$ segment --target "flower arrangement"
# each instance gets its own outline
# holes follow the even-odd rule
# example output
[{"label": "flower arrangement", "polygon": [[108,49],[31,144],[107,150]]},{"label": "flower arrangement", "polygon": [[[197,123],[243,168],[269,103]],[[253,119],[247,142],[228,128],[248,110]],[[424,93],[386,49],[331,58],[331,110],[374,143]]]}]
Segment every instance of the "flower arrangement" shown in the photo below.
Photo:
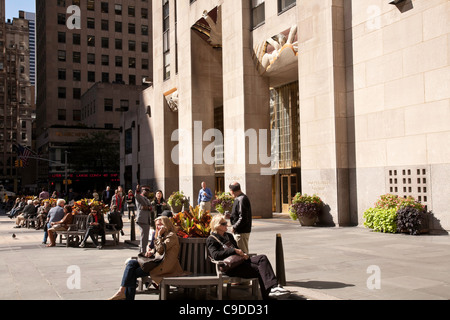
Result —
[{"label": "flower arrangement", "polygon": [[105,204],[101,201],[98,201],[94,199],[81,199],[83,200],[76,201],[73,206],[72,210],[72,214],[81,214],[88,215],[93,207],[96,207],[99,213],[101,213],[105,214],[109,212],[109,206]]},{"label": "flower arrangement", "polygon": [[224,215],[225,211],[229,211],[233,208],[234,199],[231,195],[231,194],[227,192],[223,192],[223,193],[216,194],[216,198],[212,201],[212,207],[220,213]]},{"label": "flower arrangement", "polygon": [[186,211],[176,214],[172,219],[173,224],[178,228],[177,235],[182,238],[191,238],[189,237],[205,238],[209,236],[211,230],[210,227],[210,223],[212,218],[209,211],[200,210],[200,206],[196,206],[194,209],[191,205],[188,212]]},{"label": "flower arrangement", "polygon": [[183,192],[184,191],[177,191],[173,193],[172,193],[169,198],[167,202],[172,208],[182,206],[187,200]]},{"label": "flower arrangement", "polygon": [[317,218],[323,206],[323,202],[319,196],[314,194],[313,196],[305,194],[297,193],[292,200],[292,204],[289,209],[289,212],[291,219],[296,220],[300,217],[313,218]]},{"label": "flower arrangement", "polygon": [[57,202],[57,199],[51,198],[47,198],[49,199],[44,199],[42,203],[43,205],[45,202],[49,202],[49,203],[51,207],[55,207]]},{"label": "flower arrangement", "polygon": [[411,234],[416,235],[421,232],[422,224],[426,220],[425,211],[425,206],[418,202],[412,197],[402,198],[396,195],[386,194],[379,197],[374,208],[370,208],[365,211],[363,215],[364,221],[364,226],[378,232],[392,233],[401,232],[407,232]]}]

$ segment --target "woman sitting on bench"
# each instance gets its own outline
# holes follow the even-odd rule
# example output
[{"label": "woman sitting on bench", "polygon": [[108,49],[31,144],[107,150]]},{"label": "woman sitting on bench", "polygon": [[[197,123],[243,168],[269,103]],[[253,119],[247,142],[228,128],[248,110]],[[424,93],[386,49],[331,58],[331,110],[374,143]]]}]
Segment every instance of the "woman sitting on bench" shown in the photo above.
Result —
[{"label": "woman sitting on bench", "polygon": [[108,300],[134,300],[136,291],[136,282],[137,278],[150,276],[153,282],[154,286],[158,289],[163,277],[174,277],[182,275],[184,273],[178,259],[180,247],[175,227],[169,218],[165,216],[161,216],[155,219],[156,233],[156,237],[154,243],[155,247],[155,251],[151,250],[147,251],[146,256],[150,257],[157,252],[161,255],[164,251],[164,243],[165,245],[165,256],[162,263],[148,273],[144,272],[140,266],[137,260],[130,260],[127,264],[123,276],[121,286],[118,292]]},{"label": "woman sitting on bench", "polygon": [[252,278],[258,278],[262,297],[265,300],[269,298],[275,298],[290,294],[288,291],[278,286],[278,281],[271,265],[266,255],[258,255],[250,257],[238,247],[233,235],[227,232],[228,224],[224,215],[219,214],[213,217],[210,224],[212,233],[207,239],[206,243],[210,256],[217,261],[223,260],[232,255],[239,255],[244,257],[245,261],[236,267],[225,272],[226,275],[231,277]]}]

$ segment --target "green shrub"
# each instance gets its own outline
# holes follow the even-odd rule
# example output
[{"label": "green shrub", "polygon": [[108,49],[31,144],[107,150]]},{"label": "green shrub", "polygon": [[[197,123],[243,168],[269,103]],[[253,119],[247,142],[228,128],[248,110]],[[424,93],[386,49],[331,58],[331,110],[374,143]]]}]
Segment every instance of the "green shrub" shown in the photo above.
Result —
[{"label": "green shrub", "polygon": [[375,208],[370,208],[364,212],[363,216],[365,220],[364,225],[366,227],[372,229],[377,232],[391,233],[395,233],[397,230],[397,210],[394,208],[389,209]]}]

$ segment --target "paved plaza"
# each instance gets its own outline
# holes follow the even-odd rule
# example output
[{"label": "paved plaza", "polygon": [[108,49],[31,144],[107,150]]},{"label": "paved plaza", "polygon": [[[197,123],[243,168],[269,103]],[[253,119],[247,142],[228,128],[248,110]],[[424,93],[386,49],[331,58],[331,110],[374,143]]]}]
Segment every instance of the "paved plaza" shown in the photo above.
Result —
[{"label": "paved plaza", "polygon": [[[276,235],[281,234],[287,283],[285,287],[293,292],[289,300],[450,300],[450,237],[446,235],[430,235],[412,236],[401,234],[380,234],[361,227],[335,228],[313,227],[300,227],[298,222],[292,221],[284,215],[276,214],[273,219],[254,220],[250,243],[250,252],[267,255],[275,268],[276,262]],[[120,284],[126,258],[137,255],[137,247],[124,243],[130,236],[130,224],[125,217],[125,233],[119,246],[112,246],[112,239],[107,238],[107,246],[101,250],[94,248],[91,243],[85,248],[67,247],[63,244],[49,249],[42,244],[43,231],[31,229],[13,229],[14,221],[5,216],[2,211],[0,215],[0,300],[105,300],[114,294]],[[137,295],[137,300],[158,300],[158,295],[153,293]],[[236,288],[234,292],[239,299],[245,299],[245,292]],[[81,274],[78,282],[74,277],[75,273]]]}]

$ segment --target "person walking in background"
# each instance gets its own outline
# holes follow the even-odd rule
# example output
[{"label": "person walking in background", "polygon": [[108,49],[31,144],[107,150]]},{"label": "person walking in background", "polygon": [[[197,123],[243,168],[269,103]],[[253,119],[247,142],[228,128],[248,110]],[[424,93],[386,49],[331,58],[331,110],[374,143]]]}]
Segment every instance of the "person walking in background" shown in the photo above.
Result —
[{"label": "person walking in background", "polygon": [[248,197],[241,191],[241,187],[239,183],[235,182],[229,185],[230,193],[234,198],[234,202],[230,216],[230,221],[232,228],[232,232],[237,243],[239,248],[243,250],[245,253],[249,253],[249,246],[248,246],[252,225],[252,214],[250,201]]},{"label": "person walking in background", "polygon": [[128,192],[127,196],[126,194],[126,199],[128,214],[128,218],[130,221],[131,217],[131,212],[133,212],[132,216],[134,217],[135,215],[135,197],[131,189]]},{"label": "person walking in background", "polygon": [[207,186],[206,188],[206,182],[203,181],[201,184],[201,188],[198,195],[198,206],[199,204],[201,210],[208,211],[212,210],[211,209],[211,202],[213,195],[211,191]]},{"label": "person walking in background", "polygon": [[107,185],[106,190],[103,191],[102,195],[102,199],[103,203],[109,206],[111,204],[112,196],[113,198],[113,193],[110,188],[110,186],[108,186]]}]

